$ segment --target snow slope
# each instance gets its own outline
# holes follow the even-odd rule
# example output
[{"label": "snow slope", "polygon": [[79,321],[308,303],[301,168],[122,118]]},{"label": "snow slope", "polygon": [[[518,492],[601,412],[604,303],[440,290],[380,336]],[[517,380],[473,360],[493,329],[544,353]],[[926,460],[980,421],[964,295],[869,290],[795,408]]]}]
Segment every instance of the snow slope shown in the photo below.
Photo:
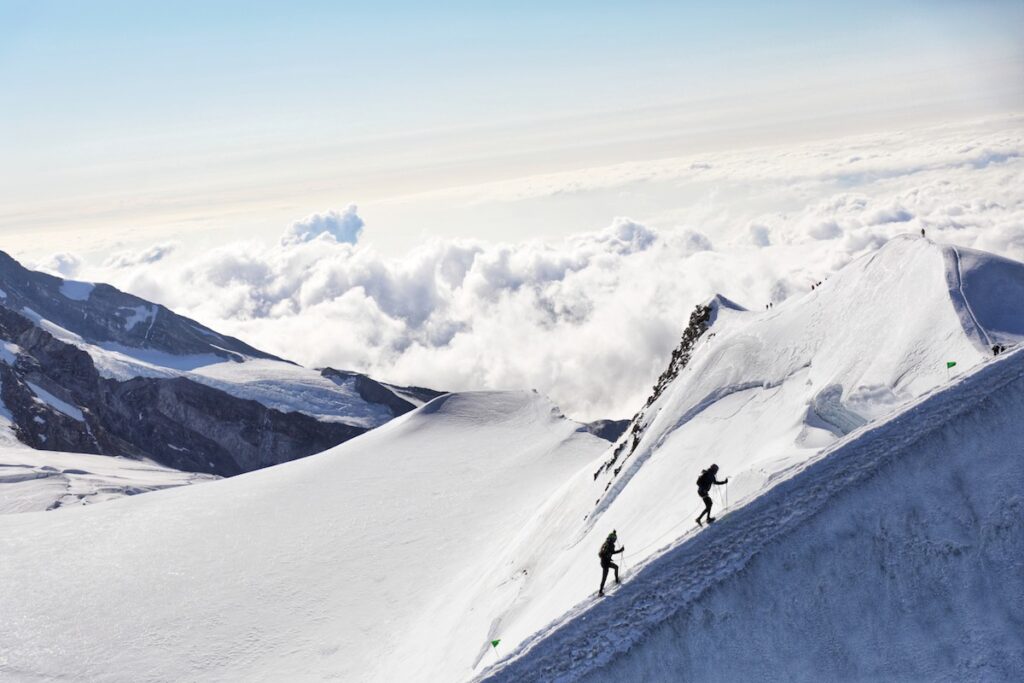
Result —
[{"label": "snow slope", "polygon": [[[954,377],[992,358],[984,326],[964,323],[993,292],[1011,292],[1024,281],[1024,265],[973,251],[972,277],[990,286],[956,288],[950,249],[921,238],[895,238],[875,252],[850,264],[816,289],[767,311],[743,311],[722,298],[711,302],[708,331],[696,339],[690,359],[638,415],[620,443],[599,462],[579,473],[542,507],[484,577],[461,597],[466,605],[503,600],[505,607],[488,615],[504,645],[513,648],[594,595],[601,574],[594,554],[609,531],[616,528],[626,549],[625,566],[636,566],[692,531],[702,505],[695,491],[695,479],[713,461],[730,480],[728,490],[715,489],[716,504],[755,500],[792,475],[847,433],[897,412]],[[1003,295],[995,306],[1004,341],[1019,344],[1024,300]],[[506,580],[526,567],[530,579],[510,589]],[[488,630],[464,619],[463,639]],[[958,363],[948,376],[946,361]]]},{"label": "snow slope", "polygon": [[[721,297],[696,313],[664,379],[618,443],[609,448],[535,394],[489,393],[448,395],[323,454],[221,481],[48,515],[9,515],[0,522],[0,603],[0,678],[84,678],[92,680],[289,680],[450,681],[491,674],[503,680],[598,677],[659,680],[688,677],[696,653],[710,649],[696,625],[732,642],[721,678],[763,678],[758,663],[787,677],[876,677],[881,656],[897,657],[907,677],[943,663],[967,679],[1000,678],[1017,666],[1021,652],[1012,627],[1020,624],[1021,349],[1024,300],[1013,295],[1024,281],[1024,265],[915,238],[899,238],[852,264],[813,291],[766,311],[746,311]],[[695,478],[712,461],[731,482],[714,494],[732,506],[720,523],[695,535]],[[597,548],[613,527],[625,546],[626,586],[596,606]],[[891,650],[878,644],[883,618],[901,625]],[[993,362],[991,341],[1012,346]],[[802,660],[797,644],[816,635]],[[793,663],[764,659],[776,649]]]},{"label": "snow slope", "polygon": [[0,514],[40,511],[79,505],[87,505],[151,491],[214,480],[212,475],[183,472],[148,462],[117,457],[35,450],[19,445],[0,445]]},{"label": "snow slope", "polygon": [[603,601],[588,600],[529,639],[507,660],[484,677],[493,681],[752,680],[1019,680],[1024,672],[1024,493],[1024,349],[1019,349],[878,423],[852,433],[767,492],[744,502],[717,524],[700,533],[690,532],[666,551],[637,569],[628,584]]},{"label": "snow slope", "polygon": [[97,681],[216,680],[421,680],[422,644],[438,627],[422,621],[445,595],[455,595],[500,552],[508,539],[571,474],[597,457],[607,444],[559,414],[552,404],[534,393],[492,393],[448,394],[409,414],[321,454],[227,479],[52,514],[30,513],[0,517],[0,644],[0,679],[72,678]]}]

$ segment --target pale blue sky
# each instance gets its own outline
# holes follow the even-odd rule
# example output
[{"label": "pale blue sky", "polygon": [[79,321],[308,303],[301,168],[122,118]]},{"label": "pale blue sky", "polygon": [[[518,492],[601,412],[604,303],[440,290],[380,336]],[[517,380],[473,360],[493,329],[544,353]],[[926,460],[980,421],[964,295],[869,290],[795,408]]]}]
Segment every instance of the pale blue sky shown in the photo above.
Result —
[{"label": "pale blue sky", "polygon": [[[105,239],[141,241],[198,230],[204,235],[277,234],[290,219],[357,201],[372,215],[376,203],[459,185],[737,145],[766,144],[793,135],[833,135],[889,124],[1018,109],[1024,100],[1024,2],[736,2],[717,7],[695,2],[328,3],[324,2],[0,2],[0,241],[24,252],[42,239],[101,249]],[[487,233],[486,220],[458,227],[438,214],[438,225],[413,224],[421,214],[414,205],[404,212],[380,210],[366,233],[403,246],[428,234]],[[553,210],[553,219],[574,229],[573,219]]]}]

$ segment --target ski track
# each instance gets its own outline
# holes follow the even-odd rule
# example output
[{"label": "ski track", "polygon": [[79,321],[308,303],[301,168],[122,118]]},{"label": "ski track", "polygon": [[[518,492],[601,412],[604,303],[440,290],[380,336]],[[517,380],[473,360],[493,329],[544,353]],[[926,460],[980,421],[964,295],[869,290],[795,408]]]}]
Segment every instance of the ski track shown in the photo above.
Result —
[{"label": "ski track", "polygon": [[739,501],[728,515],[698,534],[688,533],[678,544],[633,570],[631,580],[608,598],[583,602],[525,641],[505,659],[486,670],[474,680],[501,681],[541,680],[561,683],[586,677],[621,656],[670,616],[692,606],[701,596],[742,570],[759,553],[819,513],[834,496],[869,479],[916,442],[960,415],[975,409],[979,401],[1024,378],[1024,347],[996,358],[937,391],[923,397],[889,419],[859,428],[802,466],[799,471],[748,502]]}]

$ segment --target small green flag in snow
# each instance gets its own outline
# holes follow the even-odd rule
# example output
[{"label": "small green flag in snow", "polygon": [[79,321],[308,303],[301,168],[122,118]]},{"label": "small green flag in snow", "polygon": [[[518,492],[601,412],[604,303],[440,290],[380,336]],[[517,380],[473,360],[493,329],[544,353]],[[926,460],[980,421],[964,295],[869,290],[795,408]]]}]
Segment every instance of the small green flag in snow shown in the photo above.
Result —
[{"label": "small green flag in snow", "polygon": [[947,369],[954,367],[956,364],[956,362],[954,361],[947,361]]},{"label": "small green flag in snow", "polygon": [[496,648],[499,643],[500,643],[500,639],[496,639],[491,641],[490,640],[492,647]]}]

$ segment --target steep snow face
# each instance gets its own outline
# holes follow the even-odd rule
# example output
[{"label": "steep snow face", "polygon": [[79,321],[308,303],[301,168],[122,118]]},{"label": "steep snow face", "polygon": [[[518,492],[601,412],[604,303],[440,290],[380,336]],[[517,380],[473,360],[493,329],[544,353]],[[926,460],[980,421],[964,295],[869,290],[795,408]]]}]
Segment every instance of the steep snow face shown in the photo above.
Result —
[{"label": "steep snow face", "polygon": [[494,668],[486,678],[494,681],[787,680],[935,680],[968,681],[1019,680],[1024,669],[1024,575],[1021,571],[1024,462],[1020,452],[1024,430],[1024,349],[1018,349],[871,427],[850,434],[795,475],[699,534],[688,534],[679,544],[636,571],[627,584],[603,601],[588,600],[534,636],[506,662]]},{"label": "steep snow face", "polygon": [[[695,529],[695,519],[702,507],[694,482],[703,469],[716,462],[728,486],[714,488],[715,512],[754,500],[794,474],[838,440],[900,410],[937,387],[991,358],[979,314],[976,329],[964,323],[964,304],[987,312],[981,301],[993,291],[1014,291],[1009,283],[1024,283],[1024,266],[976,253],[965,280],[1002,283],[997,286],[954,287],[948,251],[923,238],[896,238],[876,252],[853,263],[814,290],[767,311],[744,311],[722,300],[713,301],[690,322],[698,337],[681,355],[681,361],[618,444],[589,470],[581,472],[541,509],[470,594],[463,596],[466,607],[482,603],[502,606],[489,615],[502,642],[513,646],[592,596],[601,577],[595,553],[613,527],[626,548],[624,566],[637,566]],[[1008,343],[1019,343],[1017,301],[1006,306],[999,333]],[[530,576],[521,587],[508,588],[509,579],[526,569]],[[467,640],[482,629],[465,619]],[[947,361],[958,363],[947,376]]]},{"label": "steep snow face", "polygon": [[883,416],[948,380],[947,362],[955,362],[957,374],[992,356],[988,340],[995,338],[1012,345],[1024,338],[1024,299],[1012,296],[1024,285],[1024,265],[982,253],[941,247],[921,238],[905,237],[892,240],[875,253],[859,259],[814,290],[768,311],[742,312],[724,306],[713,327],[696,345],[692,360],[657,401],[636,418],[638,444],[622,465],[621,474],[608,476],[599,510],[603,511],[654,454],[700,454],[705,466],[716,461],[726,473],[759,466],[761,475],[747,476],[737,491],[744,495],[756,489],[791,459],[802,460],[800,452],[814,451],[867,421]]},{"label": "steep snow face", "polygon": [[[31,512],[93,504],[151,491],[214,480],[215,476],[179,471],[148,462],[117,457],[35,450],[18,445],[0,445],[0,514]],[[3,440],[11,443],[13,438]]]},{"label": "steep snow face", "polygon": [[[417,410],[324,453],[233,478],[54,513],[8,515],[0,518],[0,641],[0,678],[79,678],[93,680],[425,680],[423,643],[439,635],[431,617],[454,622],[440,596],[457,596],[480,575],[542,503],[580,467],[596,459],[607,444],[561,416],[549,401],[533,393],[473,393],[442,396]],[[455,660],[448,666],[434,662],[440,680],[454,680],[465,667]]]},{"label": "steep snow face", "polygon": [[983,252],[962,247],[946,246],[944,250],[947,266],[947,278],[953,302],[964,328],[987,354],[994,344],[1014,344],[1024,337],[1024,280],[1021,276],[1021,263]]}]

